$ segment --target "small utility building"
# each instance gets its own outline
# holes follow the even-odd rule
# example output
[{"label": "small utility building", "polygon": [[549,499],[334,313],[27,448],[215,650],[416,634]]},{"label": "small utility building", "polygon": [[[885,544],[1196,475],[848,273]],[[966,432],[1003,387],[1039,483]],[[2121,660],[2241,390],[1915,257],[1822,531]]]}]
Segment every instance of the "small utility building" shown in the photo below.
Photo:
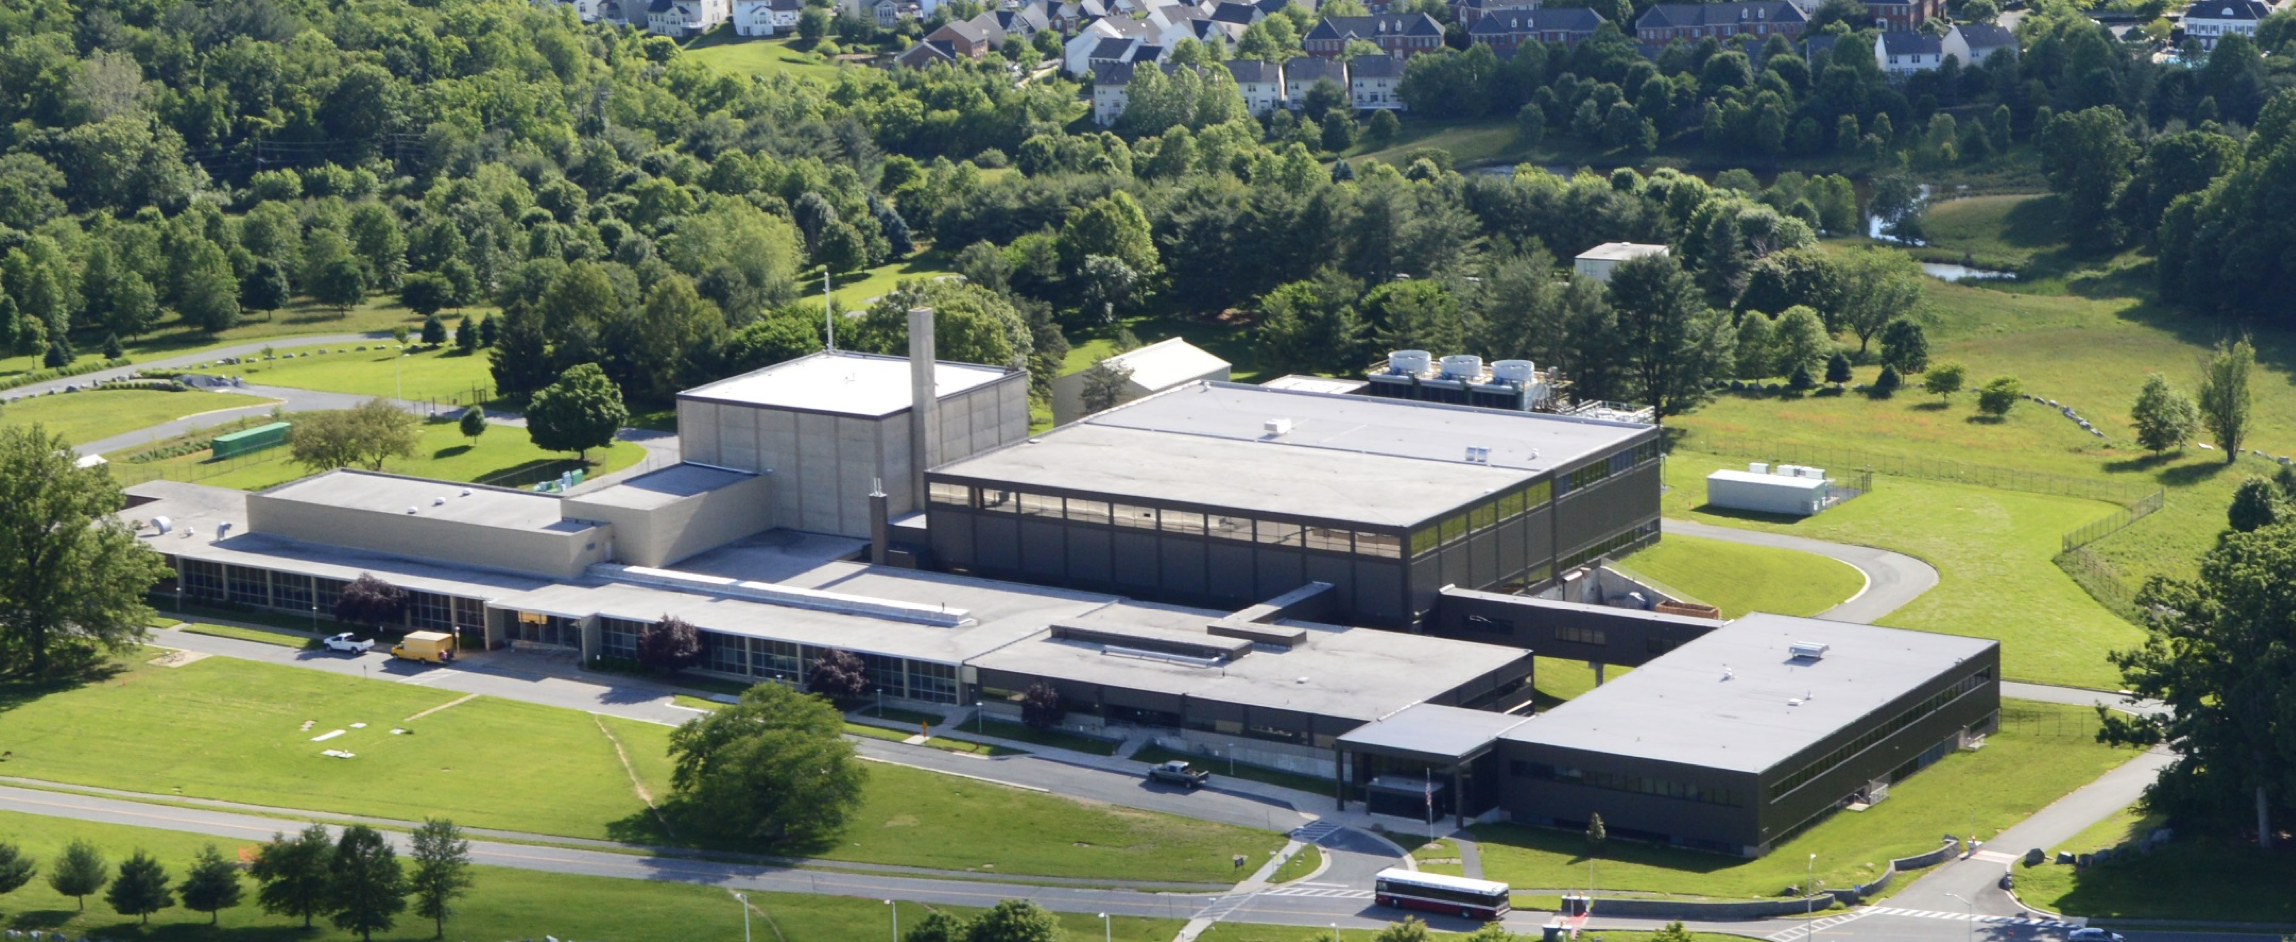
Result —
[{"label": "small utility building", "polygon": [[1671,251],[1667,245],[1618,242],[1600,244],[1575,257],[1574,266],[1576,273],[1607,284],[1614,269],[1622,262],[1652,255],[1667,255]]},{"label": "small utility building", "polygon": [[1752,462],[1746,471],[1727,469],[1717,470],[1707,477],[1707,504],[1717,508],[1800,517],[1816,515],[1833,501],[1831,486],[1822,469],[1788,465],[1771,466]]},{"label": "small utility building", "polygon": [[[1102,408],[1121,404],[1185,383],[1199,380],[1228,381],[1232,364],[1175,336],[1156,343],[1107,357],[1095,364],[1118,372],[1124,378],[1112,402],[1101,404]],[[1054,378],[1051,385],[1054,423],[1063,426],[1094,410],[1087,406],[1085,392],[1089,369]]]}]

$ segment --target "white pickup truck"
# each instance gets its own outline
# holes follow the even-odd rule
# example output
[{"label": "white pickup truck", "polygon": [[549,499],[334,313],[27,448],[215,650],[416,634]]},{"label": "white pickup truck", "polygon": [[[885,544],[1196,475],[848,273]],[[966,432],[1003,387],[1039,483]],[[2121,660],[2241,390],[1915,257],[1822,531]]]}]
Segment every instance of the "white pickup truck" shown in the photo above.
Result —
[{"label": "white pickup truck", "polygon": [[356,636],[347,632],[325,638],[322,642],[325,648],[332,651],[355,654],[365,653],[373,648],[375,643],[373,640]]}]

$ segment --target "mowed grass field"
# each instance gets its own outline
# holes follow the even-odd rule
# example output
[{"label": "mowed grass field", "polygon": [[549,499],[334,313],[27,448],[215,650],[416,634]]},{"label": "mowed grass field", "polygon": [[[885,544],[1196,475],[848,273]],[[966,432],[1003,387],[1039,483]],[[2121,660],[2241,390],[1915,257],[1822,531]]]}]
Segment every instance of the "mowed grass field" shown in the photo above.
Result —
[{"label": "mowed grass field", "polygon": [[2098,501],[1877,475],[1874,491],[1810,517],[1792,521],[1706,511],[1704,476],[1722,467],[1743,468],[1744,461],[1678,450],[1666,461],[1663,504],[1666,517],[1794,534],[1823,540],[1879,546],[1918,557],[1939,569],[1940,585],[1880,621],[1892,626],[2000,640],[2006,679],[2118,690],[2119,676],[2106,660],[2106,651],[2140,644],[2142,630],[2110,613],[2053,563],[2062,532],[2108,514],[2114,507]]},{"label": "mowed grass field", "polygon": [[[1615,839],[1603,843],[1593,862],[1597,891],[1642,891],[1727,898],[1772,898],[1803,882],[1809,855],[1817,854],[1816,871],[1825,886],[1838,888],[1870,882],[1890,860],[1936,848],[1940,835],[1967,833],[1973,820],[1982,839],[1999,832],[2137,754],[2094,743],[2098,721],[2092,709],[2012,700],[2002,703],[2003,728],[1980,751],[1955,753],[1892,787],[1888,799],[1863,812],[1839,812],[1754,861]],[[1499,824],[1472,828],[1481,847],[1486,877],[1511,883],[1521,893],[1585,887],[1588,879],[1588,845],[1582,832]]]},{"label": "mowed grass field", "polygon": [[[492,426],[475,441],[462,436],[455,423],[424,423],[413,457],[387,459],[383,471],[440,480],[500,482],[496,479],[517,477],[516,472],[571,459],[572,453],[543,450],[534,444],[524,427]],[[194,480],[202,484],[246,490],[259,490],[311,475],[314,471],[293,461],[287,448],[279,447],[219,465],[208,462],[206,451],[148,464],[115,464],[115,476],[130,482],[162,475]],[[633,442],[617,441],[607,448],[590,450],[591,476],[634,465],[646,458],[645,448]],[[114,454],[115,459],[147,449],[149,445],[138,445]]]},{"label": "mowed grass field", "polygon": [[[180,797],[212,798],[289,809],[413,820],[442,815],[468,826],[572,837],[660,839],[639,792],[670,794],[669,727],[448,691],[212,657],[177,668],[154,667],[148,648],[111,679],[63,690],[0,685],[11,776]],[[1284,843],[1278,834],[1107,806],[882,763],[871,763],[866,802],[837,844],[820,852],[836,859],[1021,874],[1211,882],[1232,880],[1231,854],[1262,860]],[[327,748],[353,752],[351,760],[322,756]],[[689,843],[710,843],[701,835],[673,835]]]},{"label": "mowed grass field", "polygon": [[1857,569],[1833,559],[1799,551],[1739,544],[1718,540],[1668,534],[1662,541],[1615,562],[1613,566],[1721,608],[1724,618],[1736,618],[1754,610],[1797,616],[1811,616],[1838,605],[1864,589],[1865,578]]},{"label": "mowed grass field", "polygon": [[729,26],[684,46],[683,55],[722,71],[763,77],[783,75],[805,81],[834,82],[838,65],[813,54],[792,47],[794,36],[750,39],[734,35]]},{"label": "mowed grass field", "polygon": [[0,407],[0,426],[42,425],[49,434],[60,435],[75,445],[103,439],[196,414],[269,405],[279,400],[229,394],[215,394],[196,391],[176,392],[128,389],[114,390],[106,389],[28,398]]},{"label": "mowed grass field", "polygon": [[[2048,862],[2038,866],[2015,865],[2017,892],[2027,904],[2054,912],[2095,918],[2184,919],[2288,923],[2296,920],[2296,877],[2296,862],[2284,853],[2265,853],[2252,844],[2214,835],[2182,836],[2152,853],[2082,869]],[[2139,840],[2167,822],[2131,807],[2101,821],[2054,849],[2080,854]],[[2279,892],[2258,892],[2259,888],[2279,888]]]},{"label": "mowed grass field", "polygon": [[[683,882],[566,875],[483,865],[474,868],[475,884],[445,928],[449,939],[575,938],[641,942],[732,942],[742,938],[742,907],[729,889]],[[323,917],[307,932],[298,919],[265,915],[255,904],[255,883],[243,879],[244,903],[218,914],[219,928],[210,928],[207,915],[176,907],[154,914],[148,927],[112,912],[100,897],[89,899],[84,914],[39,878],[0,899],[0,926],[21,930],[59,931],[75,937],[162,942],[224,938],[262,942],[346,942],[359,936],[336,929]],[[180,881],[200,847],[212,842],[229,857],[267,841],[269,830],[218,838],[190,833],[0,812],[0,840],[11,841],[44,865],[72,839],[90,840],[115,864],[138,848],[152,853]],[[875,898],[748,892],[754,937],[792,942],[847,942],[885,934],[894,914]],[[1058,914],[1069,936],[1080,939],[1106,933],[1125,942],[1168,942],[1183,920],[1114,917],[1105,928],[1092,913]],[[395,928],[374,935],[387,942],[433,939],[432,922],[402,913]],[[936,909],[967,918],[979,910],[901,902],[897,908],[901,924],[912,927]]]},{"label": "mowed grass field", "polygon": [[330,347],[327,354],[299,350],[310,355],[209,368],[198,372],[243,378],[248,384],[313,390],[376,397],[470,403],[475,393],[489,392],[494,384],[486,352],[465,353],[450,345],[438,350],[402,351],[387,343],[360,350]]}]

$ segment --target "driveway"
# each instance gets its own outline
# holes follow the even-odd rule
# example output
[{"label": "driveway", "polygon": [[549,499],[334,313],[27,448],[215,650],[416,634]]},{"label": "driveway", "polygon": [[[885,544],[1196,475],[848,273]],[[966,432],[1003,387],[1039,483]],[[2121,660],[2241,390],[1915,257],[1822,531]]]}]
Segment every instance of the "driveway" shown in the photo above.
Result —
[{"label": "driveway", "polygon": [[1910,556],[1873,547],[1837,543],[1787,535],[1670,519],[1662,523],[1664,532],[1744,544],[1800,551],[1835,559],[1856,568],[1867,577],[1867,586],[1852,598],[1822,613],[1817,617],[1840,621],[1871,623],[1905,605],[1937,585],[1939,577],[1934,567]]}]

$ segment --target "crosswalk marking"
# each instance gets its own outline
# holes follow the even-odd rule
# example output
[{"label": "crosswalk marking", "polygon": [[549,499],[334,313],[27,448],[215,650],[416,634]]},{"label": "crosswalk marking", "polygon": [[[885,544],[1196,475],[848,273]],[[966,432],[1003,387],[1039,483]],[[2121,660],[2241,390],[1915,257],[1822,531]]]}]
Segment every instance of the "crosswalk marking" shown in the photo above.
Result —
[{"label": "crosswalk marking", "polygon": [[1292,837],[1305,843],[1321,845],[1324,841],[1344,830],[1341,826],[1328,821],[1319,820],[1303,825],[1292,832]]},{"label": "crosswalk marking", "polygon": [[1858,910],[1849,913],[1825,917],[1813,920],[1804,925],[1776,932],[1767,937],[1772,942],[1794,942],[1808,937],[1814,933],[1857,920],[1868,914],[1867,910]]},{"label": "crosswalk marking", "polygon": [[2019,859],[2018,855],[1995,851],[1980,850],[1973,855],[1975,859],[1985,861],[1999,863],[2010,863]]},{"label": "crosswalk marking", "polygon": [[1222,896],[1214,900],[1196,914],[1194,918],[1216,922],[1226,917],[1251,900],[1255,894],[1249,893],[1240,893]]},{"label": "crosswalk marking", "polygon": [[1374,891],[1333,887],[1329,885],[1299,885],[1276,888],[1264,891],[1260,895],[1275,897],[1304,897],[1346,899],[1370,899],[1376,896]]},{"label": "crosswalk marking", "polygon": [[2020,926],[2039,928],[2077,928],[2080,924],[2032,917],[2027,915],[2011,916],[1973,916],[1965,911],[1960,913],[1914,910],[1897,907],[1877,907],[1867,907],[1862,913],[1873,915],[1882,915],[1955,921],[1974,921],[1982,924]]}]

